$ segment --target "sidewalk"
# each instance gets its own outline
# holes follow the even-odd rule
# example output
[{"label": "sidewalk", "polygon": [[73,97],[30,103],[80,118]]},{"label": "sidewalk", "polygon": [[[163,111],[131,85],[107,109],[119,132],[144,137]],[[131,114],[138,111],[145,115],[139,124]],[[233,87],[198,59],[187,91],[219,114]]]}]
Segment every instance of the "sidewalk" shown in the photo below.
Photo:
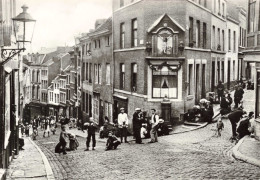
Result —
[{"label": "sidewalk", "polygon": [[232,155],[237,159],[241,160],[246,162],[260,167],[260,150],[259,152],[260,146],[260,141],[257,140],[248,136],[245,136],[245,137],[241,139],[233,149]]},{"label": "sidewalk", "polygon": [[25,142],[24,149],[26,150],[19,151],[19,156],[18,154],[17,159],[14,159],[11,163],[7,171],[7,180],[31,179],[40,180],[54,180],[53,172],[52,171],[47,159],[43,153],[39,148],[30,138],[26,137],[24,139],[24,144]]}]

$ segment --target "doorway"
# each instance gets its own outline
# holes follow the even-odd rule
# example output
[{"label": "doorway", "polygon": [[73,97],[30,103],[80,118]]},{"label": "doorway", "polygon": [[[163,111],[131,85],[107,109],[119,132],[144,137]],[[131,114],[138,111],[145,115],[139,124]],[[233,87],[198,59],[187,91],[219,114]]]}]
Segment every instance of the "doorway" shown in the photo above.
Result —
[{"label": "doorway", "polygon": [[204,64],[202,64],[202,87],[201,94],[201,98],[205,98],[206,96],[205,84],[206,80],[206,65]]},{"label": "doorway", "polygon": [[211,91],[214,92],[215,88],[215,61],[212,61],[212,69],[211,82]]},{"label": "doorway", "polygon": [[230,87],[230,77],[231,76],[230,72],[231,74],[230,69],[230,60],[228,60],[228,66],[227,79],[227,88],[229,91]]}]

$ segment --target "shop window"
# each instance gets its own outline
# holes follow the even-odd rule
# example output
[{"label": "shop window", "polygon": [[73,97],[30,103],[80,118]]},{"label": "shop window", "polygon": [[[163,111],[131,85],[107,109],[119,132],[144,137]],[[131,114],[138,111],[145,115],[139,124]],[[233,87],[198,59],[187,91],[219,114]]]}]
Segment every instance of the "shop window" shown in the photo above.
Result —
[{"label": "shop window", "polygon": [[177,76],[178,75],[176,66],[164,66],[162,67],[155,67],[153,70],[152,80],[152,84],[153,98],[177,98],[178,79]]}]

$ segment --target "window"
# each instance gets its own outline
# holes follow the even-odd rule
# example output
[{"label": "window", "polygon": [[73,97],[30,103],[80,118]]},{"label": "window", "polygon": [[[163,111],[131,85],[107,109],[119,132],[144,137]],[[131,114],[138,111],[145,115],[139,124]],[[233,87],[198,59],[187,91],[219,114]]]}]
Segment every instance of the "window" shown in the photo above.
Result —
[{"label": "window", "polygon": [[191,17],[189,17],[189,43],[193,43],[193,18]]},{"label": "window", "polygon": [[233,52],[236,52],[236,31],[234,31],[233,34]]},{"label": "window", "polygon": [[106,39],[106,45],[109,46],[110,46],[110,36],[107,36]]},{"label": "window", "polygon": [[97,64],[94,65],[95,79],[95,83],[98,84],[98,69]]},{"label": "window", "polygon": [[125,48],[125,25],[126,24],[122,23],[120,25],[120,47],[121,49]]},{"label": "window", "polygon": [[100,84],[102,84],[102,67],[100,63],[98,66],[98,79],[99,77],[98,82]]},{"label": "window", "polygon": [[85,45],[82,45],[82,55],[86,54],[85,53]]},{"label": "window", "polygon": [[120,7],[123,7],[124,5],[124,0],[120,0]]},{"label": "window", "polygon": [[82,73],[83,77],[82,75],[82,81],[83,81],[87,80],[85,79],[86,75],[85,76],[86,71],[85,64],[87,64],[83,62],[82,65],[83,65],[82,69]]},{"label": "window", "polygon": [[132,47],[137,47],[137,40],[138,42],[137,35],[137,19],[133,19],[132,22]]},{"label": "window", "polygon": [[131,69],[132,69],[131,72],[132,70],[131,79],[132,91],[135,92],[137,91],[137,64],[135,63],[133,63]]},{"label": "window", "polygon": [[189,65],[188,69],[189,67],[188,71],[189,69],[188,80],[189,85],[188,88],[188,95],[191,95],[192,93],[193,84],[192,86],[193,82],[193,64],[189,64]]},{"label": "window", "polygon": [[86,68],[85,72],[86,70],[85,76],[85,80],[88,80],[88,63],[86,63],[85,70]]},{"label": "window", "polygon": [[228,50],[231,51],[231,31],[232,30],[228,29]]},{"label": "window", "polygon": [[98,44],[98,48],[102,47],[101,46],[101,43],[100,39],[97,40]]},{"label": "window", "polygon": [[225,3],[222,3],[222,15],[224,18],[225,14]]},{"label": "window", "polygon": [[221,49],[220,45],[221,47],[220,40],[220,28],[218,28],[218,32],[217,37],[218,35],[217,40],[217,50],[221,50]]},{"label": "window", "polygon": [[215,26],[213,26],[212,32],[213,30],[212,37],[212,49],[215,49],[216,48],[215,43],[216,45],[215,41],[216,37],[215,39]]},{"label": "window", "polygon": [[106,84],[108,84],[109,86],[110,82],[110,75],[111,77],[110,72],[110,65],[108,62],[106,65]]},{"label": "window", "polygon": [[207,24],[205,23],[203,23],[203,37],[202,44],[203,42],[202,47],[203,48],[205,49],[206,48],[207,36]]},{"label": "window", "polygon": [[92,63],[90,63],[89,66],[89,83],[92,83]]},{"label": "window", "polygon": [[94,95],[93,104],[93,113],[94,119],[98,120],[99,118],[99,97],[96,95]]},{"label": "window", "polygon": [[248,15],[249,13],[248,26],[249,32],[254,32],[255,30],[255,7],[256,1],[254,0],[249,0],[249,11]]},{"label": "window", "polygon": [[171,66],[167,67],[167,66],[160,67],[158,66],[153,70],[152,85],[153,94],[153,98],[165,98],[163,97],[172,98],[177,98],[177,75],[176,66]]},{"label": "window", "polygon": [[94,47],[96,50],[97,46],[97,40],[94,40]]},{"label": "window", "polygon": [[225,33],[223,29],[222,32],[222,50],[225,51]]},{"label": "window", "polygon": [[220,16],[220,0],[218,0],[218,13]]},{"label": "window", "polygon": [[235,59],[233,62],[233,80],[237,79],[235,78],[236,74],[235,72],[236,68],[235,69],[236,64],[235,66]]},{"label": "window", "polygon": [[196,47],[200,47],[200,21],[197,21],[196,25],[197,23],[196,28]]},{"label": "window", "polygon": [[120,66],[120,89],[124,89],[125,87],[125,65],[121,63]]},{"label": "window", "polygon": [[224,77],[225,73],[224,69],[225,71],[224,64],[224,59],[222,59],[221,64],[222,62],[221,66],[222,70],[221,68],[222,72],[222,81],[224,84],[225,80]]}]

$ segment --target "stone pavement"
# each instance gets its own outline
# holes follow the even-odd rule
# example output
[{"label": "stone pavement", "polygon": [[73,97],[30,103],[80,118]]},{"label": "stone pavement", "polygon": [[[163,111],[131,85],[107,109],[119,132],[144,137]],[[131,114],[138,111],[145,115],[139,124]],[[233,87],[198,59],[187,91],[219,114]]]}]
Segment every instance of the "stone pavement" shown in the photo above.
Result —
[{"label": "stone pavement", "polygon": [[25,150],[20,151],[18,157],[12,161],[7,171],[7,180],[31,179],[38,180],[50,180],[54,179],[53,174],[47,159],[40,149],[35,144],[29,137],[25,137],[24,139],[25,143],[24,148]]},{"label": "stone pavement", "polygon": [[257,140],[248,136],[245,137],[239,141],[237,145],[233,148],[233,156],[237,159],[260,167],[260,141]]}]

